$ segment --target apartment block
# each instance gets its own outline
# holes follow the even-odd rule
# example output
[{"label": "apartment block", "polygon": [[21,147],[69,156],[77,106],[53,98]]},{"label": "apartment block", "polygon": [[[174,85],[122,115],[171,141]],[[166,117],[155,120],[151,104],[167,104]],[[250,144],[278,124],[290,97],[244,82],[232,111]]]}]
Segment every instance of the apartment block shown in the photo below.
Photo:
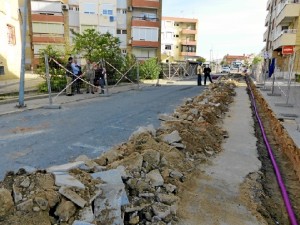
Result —
[{"label": "apartment block", "polygon": [[[287,52],[286,49],[294,49],[299,59],[300,41],[300,19],[299,21],[300,13],[300,4],[299,0],[268,0],[266,8],[268,12],[265,21],[266,30],[264,34],[263,39],[266,44],[265,51],[266,64],[270,63],[271,59],[275,58],[276,62],[275,75],[281,77],[288,77],[288,61],[290,56],[292,52]],[[293,74],[298,71],[299,74],[300,70],[300,66],[297,62],[294,65],[294,70]]]},{"label": "apartment block", "polygon": [[168,17],[162,17],[162,21],[161,44],[161,59],[165,62],[166,60],[171,61],[178,61],[189,60],[193,61],[197,58],[196,54],[197,46],[198,20],[196,19],[186,18]]},{"label": "apartment block", "polygon": [[128,7],[127,14],[127,34],[128,46],[127,48],[128,52],[133,54],[140,60],[144,60],[153,57],[157,57],[160,61],[160,53],[161,49],[160,42],[161,25],[162,5],[162,0],[127,0]]}]

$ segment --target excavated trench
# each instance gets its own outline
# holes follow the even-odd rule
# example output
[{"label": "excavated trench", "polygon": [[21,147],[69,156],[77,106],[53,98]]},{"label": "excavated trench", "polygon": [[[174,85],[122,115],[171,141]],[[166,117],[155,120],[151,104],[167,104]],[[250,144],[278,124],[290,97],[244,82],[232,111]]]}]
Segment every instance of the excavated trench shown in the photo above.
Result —
[{"label": "excavated trench", "polygon": [[[251,88],[254,94],[258,112],[263,124],[267,137],[269,143],[272,149],[278,166],[290,200],[297,221],[300,221],[300,187],[299,170],[300,166],[299,161],[299,150],[287,133],[280,121],[277,119],[265,100],[252,83]],[[253,117],[255,124],[255,131],[257,139],[257,148],[260,160],[262,164],[261,173],[257,182],[259,182],[264,192],[257,194],[261,203],[258,205],[257,210],[265,219],[270,224],[290,224],[290,221],[277,181],[273,166],[270,159],[262,134],[258,121],[253,111]]]}]

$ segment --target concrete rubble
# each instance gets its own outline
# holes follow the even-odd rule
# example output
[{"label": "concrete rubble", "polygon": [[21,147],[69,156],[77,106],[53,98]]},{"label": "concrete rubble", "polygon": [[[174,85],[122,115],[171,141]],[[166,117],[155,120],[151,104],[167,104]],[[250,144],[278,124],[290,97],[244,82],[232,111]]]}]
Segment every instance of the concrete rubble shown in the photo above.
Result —
[{"label": "concrete rubble", "polygon": [[233,99],[235,84],[231,81],[222,81],[213,84],[200,95],[193,98],[189,98],[170,115],[160,115],[161,127],[155,129],[151,124],[147,127],[142,127],[132,134],[128,141],[117,146],[95,159],[90,159],[86,156],[80,156],[73,162],[63,165],[53,166],[44,170],[30,170],[20,169],[17,173],[9,172],[0,184],[0,225],[13,224],[48,225],[61,224],[65,225],[116,224],[152,224],[167,225],[179,224],[176,212],[180,199],[176,193],[183,190],[185,180],[191,170],[195,169],[197,164],[206,162],[215,154],[221,151],[221,144],[224,139],[224,132],[219,125],[220,120],[224,115]]}]

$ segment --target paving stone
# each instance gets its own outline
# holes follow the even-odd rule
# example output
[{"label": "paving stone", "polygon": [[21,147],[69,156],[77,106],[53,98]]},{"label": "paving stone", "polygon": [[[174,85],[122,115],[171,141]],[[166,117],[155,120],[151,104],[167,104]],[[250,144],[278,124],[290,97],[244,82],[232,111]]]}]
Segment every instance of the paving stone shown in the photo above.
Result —
[{"label": "paving stone", "polygon": [[61,186],[73,187],[81,189],[85,189],[84,183],[83,185],[79,180],[78,180],[74,177],[66,173],[55,173],[57,172],[53,173],[55,177],[55,185],[60,187]]},{"label": "paving stone", "polygon": [[74,203],[82,208],[86,205],[87,202],[82,198],[75,192],[71,190],[66,187],[62,187],[59,189],[59,193],[66,197],[67,198]]}]

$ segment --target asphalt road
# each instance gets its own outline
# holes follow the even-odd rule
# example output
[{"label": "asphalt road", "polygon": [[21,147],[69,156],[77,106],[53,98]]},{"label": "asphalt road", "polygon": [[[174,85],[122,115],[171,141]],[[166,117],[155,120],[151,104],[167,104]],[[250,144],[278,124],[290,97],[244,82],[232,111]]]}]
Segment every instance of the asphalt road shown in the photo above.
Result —
[{"label": "asphalt road", "polygon": [[46,168],[50,166],[66,163],[80,155],[84,154],[92,158],[96,157],[108,150],[115,145],[127,141],[132,132],[141,126],[145,126],[152,124],[157,128],[160,124],[158,118],[158,114],[163,113],[171,113],[179,105],[183,102],[184,98],[192,97],[201,93],[204,88],[196,86],[196,81],[184,81],[171,85],[156,87],[146,87],[141,90],[129,91],[116,94],[109,97],[92,99],[63,105],[62,109],[41,109],[3,116],[0,117],[0,179],[3,179],[6,172],[11,170],[16,171],[20,168],[26,166],[34,167],[40,169]]}]

